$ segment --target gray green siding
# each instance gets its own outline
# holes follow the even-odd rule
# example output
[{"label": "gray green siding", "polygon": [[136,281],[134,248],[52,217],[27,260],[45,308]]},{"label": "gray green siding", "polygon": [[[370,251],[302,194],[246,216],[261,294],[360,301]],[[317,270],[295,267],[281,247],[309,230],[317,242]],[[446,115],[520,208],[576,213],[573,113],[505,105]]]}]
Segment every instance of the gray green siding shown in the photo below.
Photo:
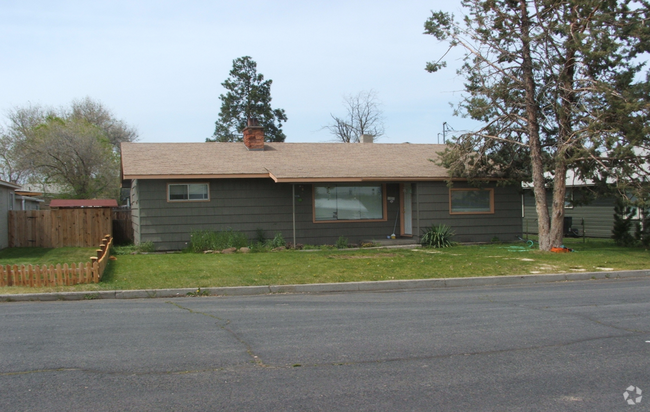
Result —
[{"label": "gray green siding", "polygon": [[[133,182],[131,197],[135,243],[153,241],[159,250],[172,250],[186,248],[193,230],[233,230],[243,232],[251,239],[255,238],[257,229],[263,229],[269,238],[279,231],[287,241],[293,242],[292,184],[275,183],[270,179],[231,179],[207,180],[210,185],[210,202],[167,202],[167,183],[188,183],[180,180],[138,180]],[[444,182],[420,182],[415,184],[412,200],[414,242],[418,239],[419,229],[431,224],[446,223],[457,232],[456,240],[471,242],[490,241],[494,236],[504,241],[514,240],[522,234],[520,197],[513,188],[495,188],[495,213],[487,215],[449,215],[449,190]],[[295,202],[296,242],[303,244],[334,244],[340,236],[347,237],[350,243],[380,239],[385,239],[394,232],[399,235],[400,230],[398,217],[400,201],[399,183],[386,183],[386,196],[395,198],[394,202],[387,202],[387,220],[379,222],[354,222],[314,223],[312,213],[312,184],[295,184]]]},{"label": "gray green siding", "polygon": [[10,210],[10,205],[13,200],[11,194],[14,193],[14,190],[4,186],[0,186],[0,249],[6,248],[9,244],[8,239],[8,210]]},{"label": "gray green siding", "polygon": [[[565,216],[572,217],[572,227],[578,230],[581,237],[583,233],[582,221],[584,218],[584,231],[586,237],[605,238],[610,238],[612,234],[614,209],[614,198],[610,197],[602,197],[596,199],[587,205],[576,206],[565,209]],[[524,231],[531,234],[538,234],[538,220],[535,205],[534,197],[531,190],[526,190],[523,197],[524,207]],[[547,193],[547,199],[548,205],[552,205],[552,193]],[[574,196],[579,196],[579,191],[576,189]]]},{"label": "gray green siding", "polygon": [[[420,233],[425,228],[433,224],[444,224],[450,226],[456,234],[454,240],[461,242],[488,242],[496,238],[505,242],[516,241],[522,234],[522,221],[521,198],[515,187],[498,187],[491,185],[486,187],[494,187],[494,214],[459,214],[451,215],[449,208],[449,189],[445,182],[418,182],[414,202],[420,204],[413,206],[415,220],[413,225],[415,234],[417,234],[417,211],[419,207],[419,221]],[[453,188],[461,188],[472,187],[462,183],[455,183]]]}]

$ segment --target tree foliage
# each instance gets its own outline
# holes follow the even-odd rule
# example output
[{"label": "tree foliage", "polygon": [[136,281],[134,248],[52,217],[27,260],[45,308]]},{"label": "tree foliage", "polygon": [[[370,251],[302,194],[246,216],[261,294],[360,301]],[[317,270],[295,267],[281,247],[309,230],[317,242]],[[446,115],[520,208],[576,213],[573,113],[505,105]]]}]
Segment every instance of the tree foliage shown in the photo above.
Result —
[{"label": "tree foliage", "polygon": [[[567,171],[572,170],[582,181],[593,181],[600,186],[614,185],[622,191],[637,190],[637,199],[644,199],[642,184],[634,186],[648,170],[648,116],[650,109],[648,98],[649,77],[641,58],[650,46],[650,29],[647,24],[650,8],[647,1],[584,0],[463,0],[467,13],[461,25],[450,14],[439,12],[432,14],[425,24],[425,33],[465,49],[465,63],[458,72],[466,78],[465,93],[457,113],[483,122],[485,126],[475,132],[462,135],[450,144],[442,157],[452,176],[472,178],[497,177],[515,182],[532,181],[539,221],[540,249],[547,250],[562,243],[564,207]],[[427,64],[427,71],[434,72],[446,67],[443,60]],[[550,217],[545,194],[550,183],[553,193]]]},{"label": "tree foliage", "polygon": [[634,245],[635,239],[631,232],[633,224],[632,220],[635,214],[635,210],[631,207],[621,198],[617,198],[615,205],[613,219],[612,237],[616,245],[628,247]]},{"label": "tree foliage", "polygon": [[264,127],[266,141],[275,142],[283,142],[286,137],[282,129],[282,122],[288,121],[284,109],[271,109],[271,90],[272,80],[265,80],[263,75],[257,73],[257,64],[248,55],[234,60],[229,76],[222,84],[228,93],[218,96],[222,103],[215,130],[212,139],[205,139],[209,141],[230,142],[243,140],[242,131],[247,125],[248,119],[256,118],[260,126]]},{"label": "tree foliage", "polygon": [[30,183],[58,187],[57,195],[77,198],[116,197],[119,189],[119,143],[137,140],[137,131],[116,117],[100,103],[89,98],[84,99],[73,101],[70,108],[56,109],[30,105],[11,109],[7,115],[7,125],[0,138],[0,146],[4,149],[0,158],[2,178],[18,184]]},{"label": "tree foliage", "polygon": [[345,96],[343,100],[343,104],[347,112],[345,116],[340,117],[330,114],[333,121],[329,125],[325,126],[337,140],[346,143],[358,143],[363,135],[367,134],[376,137],[382,136],[385,131],[383,120],[383,114],[380,107],[380,103],[374,90],[362,91],[354,95]]}]

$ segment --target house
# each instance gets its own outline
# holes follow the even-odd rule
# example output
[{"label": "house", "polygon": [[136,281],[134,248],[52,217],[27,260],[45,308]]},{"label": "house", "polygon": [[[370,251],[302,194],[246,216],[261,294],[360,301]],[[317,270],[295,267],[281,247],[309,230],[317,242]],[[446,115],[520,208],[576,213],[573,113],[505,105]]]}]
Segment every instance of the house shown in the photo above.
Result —
[{"label": "house", "polygon": [[37,192],[26,191],[22,190],[15,190],[15,195],[14,210],[40,210],[40,204],[45,202],[42,198],[43,193]]},{"label": "house", "polygon": [[0,249],[4,249],[9,245],[8,226],[8,211],[14,210],[16,199],[16,195],[15,191],[21,187],[17,185],[0,180]]},{"label": "house", "polygon": [[446,170],[433,162],[445,146],[430,144],[373,144],[371,136],[364,136],[362,143],[264,143],[263,128],[251,125],[244,129],[244,143],[123,143],[121,149],[123,187],[129,187],[135,243],[152,241],[158,250],[175,250],[187,247],[193,230],[229,230],[242,231],[252,240],[260,229],[270,237],[280,232],[286,240],[295,244],[333,244],[342,235],[352,242],[383,240],[392,237],[417,242],[423,229],[433,224],[447,224],[456,232],[455,240],[465,242],[483,242],[498,238],[507,242],[522,234],[521,201],[517,188],[497,186],[495,182],[488,182],[479,189],[457,179],[450,188]]},{"label": "house", "polygon": [[[584,181],[576,177],[570,170],[567,174],[566,184],[564,232],[565,236],[581,236],[596,238],[611,238],[614,221],[614,210],[617,198],[613,195],[600,195],[593,199],[590,188],[595,184],[590,181]],[[524,187],[522,198],[523,218],[523,231],[527,234],[538,234],[538,218],[536,210],[534,195],[531,187]],[[552,190],[547,190],[547,202],[550,214],[552,202]],[[636,209],[633,218],[634,223],[641,221],[640,210]],[[590,200],[585,203],[581,201],[586,198]]]}]

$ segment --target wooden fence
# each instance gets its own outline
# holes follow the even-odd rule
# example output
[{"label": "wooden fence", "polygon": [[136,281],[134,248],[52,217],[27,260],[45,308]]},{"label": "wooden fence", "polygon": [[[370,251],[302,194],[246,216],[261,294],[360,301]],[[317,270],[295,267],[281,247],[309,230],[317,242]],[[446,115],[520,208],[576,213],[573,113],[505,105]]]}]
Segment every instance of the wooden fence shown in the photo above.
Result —
[{"label": "wooden fence", "polygon": [[6,286],[44,287],[49,286],[69,286],[77,284],[93,283],[97,283],[101,280],[109,259],[110,249],[113,243],[113,239],[110,235],[106,235],[102,240],[97,251],[97,256],[90,257],[90,261],[85,263],[60,264],[47,266],[17,265],[12,265],[0,266],[0,287]]},{"label": "wooden fence", "polygon": [[91,247],[97,244],[97,240],[106,234],[112,234],[112,213],[110,208],[81,208],[79,209],[39,210],[23,211],[9,211],[9,247],[42,247],[46,248],[69,247]]}]

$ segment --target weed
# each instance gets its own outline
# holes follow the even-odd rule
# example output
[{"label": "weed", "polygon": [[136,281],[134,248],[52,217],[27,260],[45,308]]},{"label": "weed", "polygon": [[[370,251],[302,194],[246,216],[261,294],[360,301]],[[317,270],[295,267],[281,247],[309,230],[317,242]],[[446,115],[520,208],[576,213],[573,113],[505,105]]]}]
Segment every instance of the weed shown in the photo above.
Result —
[{"label": "weed", "polygon": [[269,250],[270,249],[264,245],[266,244],[259,242],[255,242],[250,245],[250,250],[252,253],[256,253],[265,252]]},{"label": "weed", "polygon": [[112,249],[113,254],[118,255],[126,255],[139,253],[146,252],[151,252],[155,251],[155,247],[153,241],[149,241],[136,245],[114,246]]},{"label": "weed", "polygon": [[199,288],[197,288],[195,292],[187,292],[187,296],[195,297],[204,296],[208,296],[210,295],[209,291],[205,290],[201,290],[200,286]]},{"label": "weed", "polygon": [[338,249],[343,249],[348,248],[348,240],[346,237],[342,236],[340,236],[337,241],[336,240],[335,247]]},{"label": "weed", "polygon": [[221,250],[232,247],[239,248],[248,246],[248,240],[244,234],[240,232],[236,232],[229,228],[224,231],[192,231],[189,249],[195,253],[200,253],[207,250]]},{"label": "weed", "polygon": [[361,248],[367,248],[380,246],[378,244],[371,242],[361,242],[360,245]]},{"label": "weed", "polygon": [[85,294],[84,296],[84,300],[93,300],[98,299],[100,298],[99,294]]}]

